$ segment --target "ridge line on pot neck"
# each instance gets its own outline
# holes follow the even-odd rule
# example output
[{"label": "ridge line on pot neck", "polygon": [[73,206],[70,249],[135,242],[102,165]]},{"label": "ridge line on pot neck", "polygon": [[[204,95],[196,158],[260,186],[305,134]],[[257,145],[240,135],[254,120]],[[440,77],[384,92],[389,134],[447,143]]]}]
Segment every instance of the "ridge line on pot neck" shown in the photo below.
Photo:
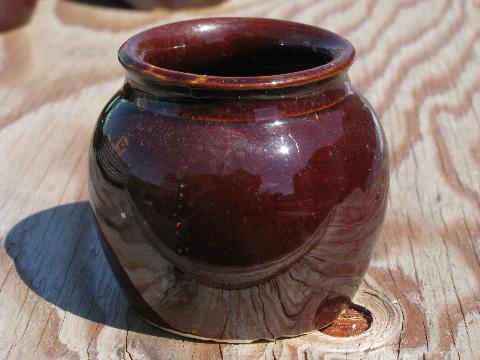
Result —
[{"label": "ridge line on pot neck", "polygon": [[314,26],[280,20],[257,18],[212,18],[185,21],[165,25],[150,29],[133,36],[122,45],[117,56],[127,72],[127,83],[133,87],[148,93],[171,93],[191,97],[216,96],[220,93],[225,97],[247,97],[262,94],[269,96],[306,93],[313,88],[321,88],[348,82],[347,70],[354,60],[355,51],[350,42],[336,34]]}]

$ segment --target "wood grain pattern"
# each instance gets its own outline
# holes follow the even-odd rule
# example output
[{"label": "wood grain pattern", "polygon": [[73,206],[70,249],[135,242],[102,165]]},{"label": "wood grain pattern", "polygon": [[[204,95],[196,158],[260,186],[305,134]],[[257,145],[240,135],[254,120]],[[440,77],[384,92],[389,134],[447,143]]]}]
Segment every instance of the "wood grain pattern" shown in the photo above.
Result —
[{"label": "wood grain pattern", "polygon": [[[441,359],[446,358],[477,359],[480,352],[480,2],[473,0],[407,0],[391,1],[369,0],[283,1],[228,0],[204,7],[178,9],[160,8],[150,13],[90,5],[79,2],[46,0],[40,2],[29,25],[0,34],[0,152],[3,156],[0,165],[0,235],[3,245],[0,250],[0,358],[23,359],[185,359],[365,359]],[[181,339],[152,328],[131,313],[112,276],[94,233],[86,188],[86,160],[89,138],[99,111],[122,82],[123,72],[114,55],[126,37],[154,25],[188,18],[221,15],[278,17],[323,26],[348,37],[357,48],[357,60],[350,72],[353,84],[370,100],[382,119],[393,157],[390,201],[385,227],[367,275],[355,301],[372,311],[373,325],[365,333],[349,338],[335,338],[319,332],[292,339],[246,345],[223,345]]]}]

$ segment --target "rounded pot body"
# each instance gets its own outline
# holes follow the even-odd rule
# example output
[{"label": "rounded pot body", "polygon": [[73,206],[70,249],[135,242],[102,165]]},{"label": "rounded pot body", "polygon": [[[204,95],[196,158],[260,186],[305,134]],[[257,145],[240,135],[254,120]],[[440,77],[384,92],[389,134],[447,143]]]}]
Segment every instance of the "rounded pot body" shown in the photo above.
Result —
[{"label": "rounded pot body", "polygon": [[120,50],[120,60],[127,70],[126,82],[101,113],[94,132],[89,161],[89,190],[101,241],[110,264],[132,307],[145,319],[158,326],[184,335],[221,341],[239,342],[299,335],[328,325],[339,315],[354,295],[366,270],[384,218],[389,178],[387,149],[381,126],[370,105],[352,87],[346,71],[353,60],[353,49],[347,41],[332,33],[305,25],[274,20],[221,18],[197,20],[167,25],[144,32],[127,41]]},{"label": "rounded pot body", "polygon": [[29,20],[33,12],[34,8],[36,4],[36,0],[0,0],[0,31],[8,30],[24,24]]}]

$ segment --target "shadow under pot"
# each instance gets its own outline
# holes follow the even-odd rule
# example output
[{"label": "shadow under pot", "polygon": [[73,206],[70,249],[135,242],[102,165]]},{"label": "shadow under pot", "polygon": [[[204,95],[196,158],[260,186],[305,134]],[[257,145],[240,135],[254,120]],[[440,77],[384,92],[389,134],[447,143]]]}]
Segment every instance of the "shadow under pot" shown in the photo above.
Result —
[{"label": "shadow under pot", "polygon": [[300,335],[324,327],[337,318],[354,295],[366,271],[384,218],[389,180],[387,148],[381,126],[369,103],[352,88],[347,71],[354,58],[354,49],[348,41],[326,30],[297,23],[266,19],[244,18],[215,18],[173,23],[148,30],[131,38],[120,48],[119,58],[126,71],[126,82],[102,111],[95,128],[89,159],[89,191],[101,241],[110,264],[133,309],[146,320],[166,330],[189,337],[228,342],[242,342]]}]

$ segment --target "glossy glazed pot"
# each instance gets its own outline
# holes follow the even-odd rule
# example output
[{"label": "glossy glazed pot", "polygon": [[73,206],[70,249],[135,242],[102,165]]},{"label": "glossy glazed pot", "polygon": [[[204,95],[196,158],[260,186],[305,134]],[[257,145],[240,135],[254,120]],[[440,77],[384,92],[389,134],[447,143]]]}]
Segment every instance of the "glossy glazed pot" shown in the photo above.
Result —
[{"label": "glossy glazed pot", "polygon": [[0,31],[11,29],[24,24],[29,20],[33,12],[34,8],[36,4],[36,0],[0,0]]},{"label": "glossy glazed pot", "polygon": [[354,58],[354,49],[348,41],[328,31],[306,25],[276,20],[241,18],[214,18],[175,23],[148,30],[129,39],[120,49],[119,58],[126,70],[126,81],[122,89],[114,95],[101,114],[94,133],[89,164],[91,201],[103,246],[111,266],[133,309],[154,325],[188,336],[234,342],[299,335],[326,326],[338,316],[355,293],[366,270],[384,217],[389,179],[387,149],[380,124],[369,104],[351,86],[347,71]]}]

